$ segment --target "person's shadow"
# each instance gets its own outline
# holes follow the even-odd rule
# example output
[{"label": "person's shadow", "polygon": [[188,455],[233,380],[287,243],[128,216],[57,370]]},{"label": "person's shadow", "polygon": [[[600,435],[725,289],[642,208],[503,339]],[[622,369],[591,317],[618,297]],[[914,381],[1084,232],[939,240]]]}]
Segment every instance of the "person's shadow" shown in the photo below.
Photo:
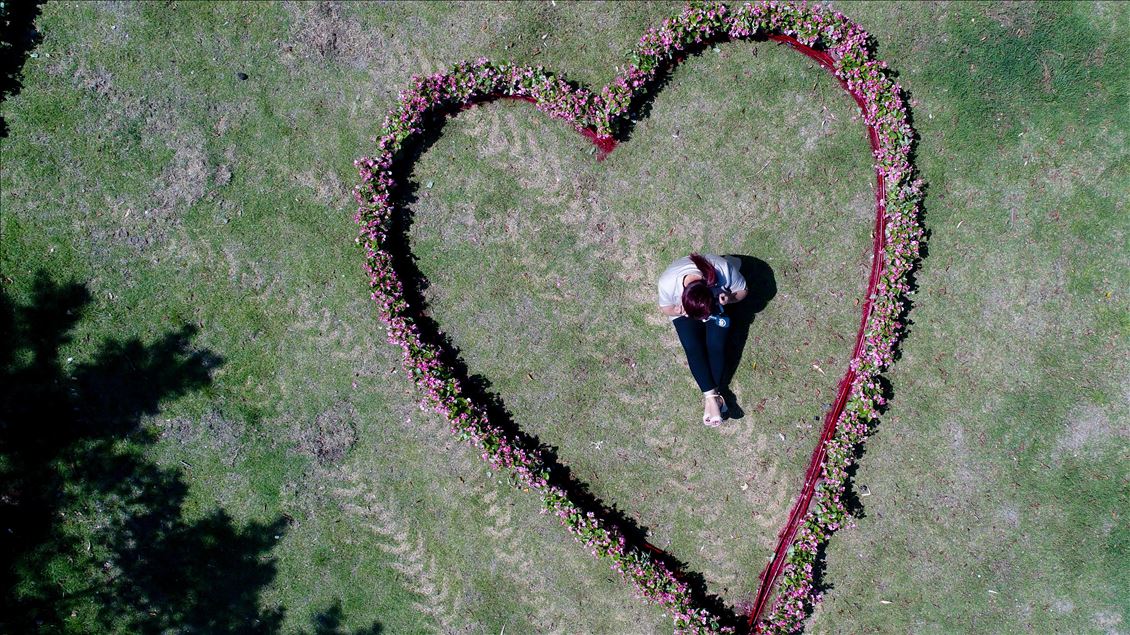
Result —
[{"label": "person's shadow", "polygon": [[726,306],[726,314],[732,319],[726,345],[726,362],[723,372],[723,388],[721,392],[727,404],[727,418],[738,419],[744,417],[744,413],[729,385],[740,365],[750,329],[756,314],[762,311],[778,292],[772,268],[764,261],[751,256],[736,254],[731,254],[741,260],[741,273],[747,284],[747,295],[741,302]]}]

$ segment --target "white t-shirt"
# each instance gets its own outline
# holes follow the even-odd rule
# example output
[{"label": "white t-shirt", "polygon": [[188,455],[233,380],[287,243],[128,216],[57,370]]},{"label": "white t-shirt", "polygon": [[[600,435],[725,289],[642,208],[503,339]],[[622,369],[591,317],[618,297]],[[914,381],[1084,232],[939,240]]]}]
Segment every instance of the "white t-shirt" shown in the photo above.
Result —
[{"label": "white t-shirt", "polygon": [[[684,288],[683,279],[688,274],[702,275],[698,268],[688,255],[674,261],[658,278],[658,302],[660,306],[674,306],[680,304]],[[733,293],[746,288],[746,281],[740,272],[741,260],[735,256],[719,256],[711,254],[702,254],[704,258],[714,266],[717,272],[716,284],[712,288],[715,298],[722,292]],[[671,316],[672,321],[678,316]]]}]

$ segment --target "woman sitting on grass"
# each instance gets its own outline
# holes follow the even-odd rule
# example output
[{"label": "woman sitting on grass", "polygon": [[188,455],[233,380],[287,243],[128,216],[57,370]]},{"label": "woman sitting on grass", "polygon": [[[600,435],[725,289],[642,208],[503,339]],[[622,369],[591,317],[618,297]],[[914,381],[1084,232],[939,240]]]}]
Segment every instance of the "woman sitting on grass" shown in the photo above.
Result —
[{"label": "woman sitting on grass", "polygon": [[702,255],[693,253],[676,260],[662,273],[658,281],[659,307],[661,312],[670,317],[686,354],[692,375],[703,393],[705,401],[703,424],[713,427],[719,426],[727,407],[720,392],[725,364],[725,347],[730,321],[722,315],[722,306],[742,301],[747,295],[746,282],[740,271],[741,261],[733,256]]}]

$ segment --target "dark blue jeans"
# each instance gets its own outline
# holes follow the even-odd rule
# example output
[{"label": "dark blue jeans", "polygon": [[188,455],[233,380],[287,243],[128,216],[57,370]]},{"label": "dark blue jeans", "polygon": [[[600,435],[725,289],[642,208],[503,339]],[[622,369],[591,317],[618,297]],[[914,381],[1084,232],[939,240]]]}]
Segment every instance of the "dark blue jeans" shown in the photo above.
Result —
[{"label": "dark blue jeans", "polygon": [[723,377],[726,339],[730,328],[719,326],[716,320],[704,322],[681,315],[673,320],[674,326],[687,357],[691,372],[700,389],[704,392],[720,388]]}]

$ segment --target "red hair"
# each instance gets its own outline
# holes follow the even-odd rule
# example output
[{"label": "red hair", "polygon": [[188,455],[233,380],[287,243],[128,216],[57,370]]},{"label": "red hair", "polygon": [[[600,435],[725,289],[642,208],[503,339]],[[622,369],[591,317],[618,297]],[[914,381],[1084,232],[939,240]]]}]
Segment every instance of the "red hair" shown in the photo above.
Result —
[{"label": "red hair", "polygon": [[698,253],[691,253],[690,257],[704,278],[693,281],[685,286],[682,296],[682,304],[687,316],[693,319],[704,320],[715,312],[715,300],[712,289],[717,280],[716,270],[710,262]]}]

